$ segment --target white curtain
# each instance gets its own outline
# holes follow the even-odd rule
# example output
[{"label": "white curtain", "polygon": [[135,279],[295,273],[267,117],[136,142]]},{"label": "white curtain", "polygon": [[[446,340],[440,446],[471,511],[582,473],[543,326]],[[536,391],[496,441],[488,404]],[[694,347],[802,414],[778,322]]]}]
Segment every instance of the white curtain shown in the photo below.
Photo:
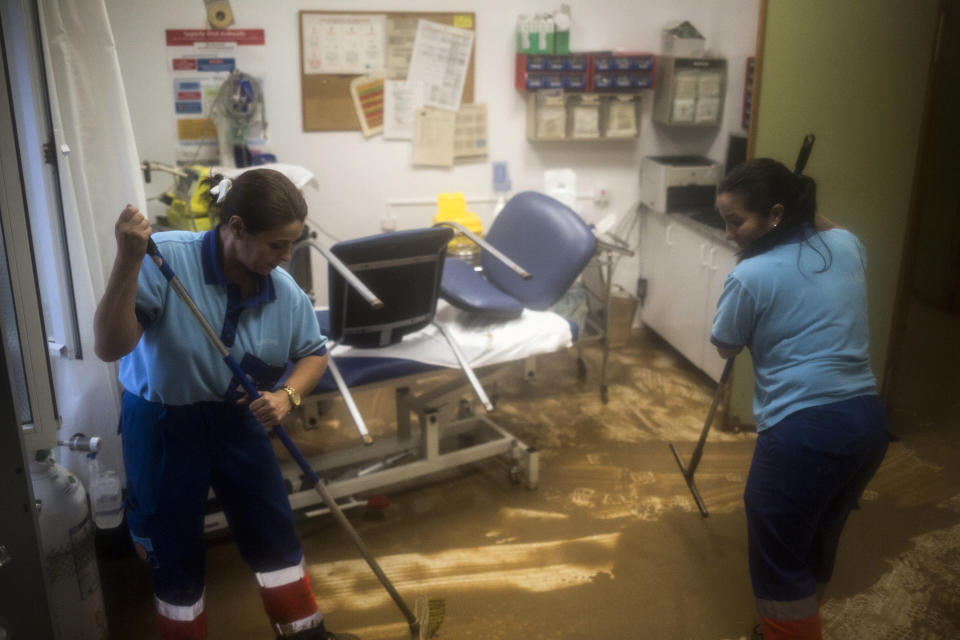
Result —
[{"label": "white curtain", "polygon": [[[119,391],[115,365],[101,362],[93,353],[93,312],[104,290],[116,249],[113,224],[127,202],[146,212],[146,201],[135,140],[115,44],[104,0],[38,0],[56,144],[59,151],[59,166],[82,349],[82,360],[53,359],[54,383],[62,419],[61,435],[64,440],[77,433],[104,437],[99,466],[122,473],[122,458],[117,428],[119,413]],[[60,461],[86,480],[86,462],[83,454],[62,453]]]}]

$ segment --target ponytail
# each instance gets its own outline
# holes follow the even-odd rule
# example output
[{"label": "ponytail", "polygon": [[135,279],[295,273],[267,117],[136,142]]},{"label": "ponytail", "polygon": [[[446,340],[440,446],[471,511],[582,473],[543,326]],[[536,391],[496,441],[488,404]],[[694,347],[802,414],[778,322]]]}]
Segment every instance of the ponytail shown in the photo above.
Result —
[{"label": "ponytail", "polygon": [[801,227],[808,226],[815,230],[816,198],[816,182],[807,175],[798,176],[781,163],[769,158],[755,158],[736,167],[722,180],[718,189],[718,193],[732,193],[740,196],[746,209],[763,217],[768,217],[774,206],[780,204],[783,208],[783,215],[778,225],[741,252],[741,259],[760,254],[782,243],[793,236]]}]

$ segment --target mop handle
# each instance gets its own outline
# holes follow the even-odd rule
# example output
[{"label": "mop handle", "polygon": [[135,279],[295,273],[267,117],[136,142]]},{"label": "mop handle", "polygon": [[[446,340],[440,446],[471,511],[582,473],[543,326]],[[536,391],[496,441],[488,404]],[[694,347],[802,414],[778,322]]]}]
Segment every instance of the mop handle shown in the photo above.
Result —
[{"label": "mop handle", "polygon": [[[289,453],[309,480],[311,485],[321,496],[331,512],[351,538],[371,569],[404,615],[414,633],[419,627],[419,623],[415,615],[405,603],[362,540],[347,519],[332,496],[282,426],[278,424],[272,427],[272,431],[281,441]],[[210,341],[221,355],[224,361],[238,379],[251,400],[261,397],[259,392],[228,350],[163,257],[152,238],[148,238],[147,253],[178,295],[185,303],[200,325]]]},{"label": "mop handle", "polygon": [[[160,270],[175,292],[187,306],[190,311],[198,322],[212,345],[217,349],[224,361],[238,379],[243,388],[252,401],[261,397],[254,384],[245,373],[214,330],[163,257],[153,239],[148,237],[147,253]],[[279,424],[272,427],[272,431],[280,440],[301,469],[314,486],[320,482],[319,478],[303,455],[296,447],[286,431]]]},{"label": "mop handle", "polygon": [[692,477],[700,461],[705,443],[718,406],[722,398],[724,388],[731,373],[733,365],[734,357],[727,359],[725,364],[703,427],[699,439],[685,473],[690,477]]},{"label": "mop handle", "polygon": [[806,165],[816,138],[814,134],[807,134],[804,138],[802,144],[801,149],[796,160],[794,170],[795,175],[800,176],[802,173]]}]

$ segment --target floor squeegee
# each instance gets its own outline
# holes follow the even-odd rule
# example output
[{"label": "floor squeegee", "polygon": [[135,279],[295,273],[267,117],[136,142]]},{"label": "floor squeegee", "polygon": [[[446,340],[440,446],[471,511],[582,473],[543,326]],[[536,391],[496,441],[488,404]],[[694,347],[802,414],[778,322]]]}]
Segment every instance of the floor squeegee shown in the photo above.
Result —
[{"label": "floor squeegee", "polygon": [[[684,464],[676,448],[673,443],[669,443],[670,448],[692,495],[702,516],[706,518],[709,514],[694,481],[694,474],[700,461],[705,443],[713,420],[731,372],[735,358],[731,357],[726,362],[723,370],[702,430],[688,465]],[[808,134],[804,139],[794,167],[794,174],[800,177],[807,162],[816,137],[812,134]]]}]

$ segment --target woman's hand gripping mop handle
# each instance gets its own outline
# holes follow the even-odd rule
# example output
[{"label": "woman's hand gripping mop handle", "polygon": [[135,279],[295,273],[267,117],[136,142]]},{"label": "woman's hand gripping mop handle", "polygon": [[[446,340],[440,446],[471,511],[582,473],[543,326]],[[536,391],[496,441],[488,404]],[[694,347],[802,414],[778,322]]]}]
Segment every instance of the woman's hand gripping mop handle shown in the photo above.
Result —
[{"label": "woman's hand gripping mop handle", "polygon": [[[409,623],[412,635],[419,632],[420,622],[400,596],[378,564],[364,542],[349,522],[327,489],[282,426],[278,424],[272,427],[272,431],[281,441],[344,530],[348,533],[357,548],[381,583],[388,592]],[[238,379],[251,400],[259,398],[260,394],[214,330],[164,259],[153,240],[148,238],[147,252],[175,292],[187,306],[203,330],[209,340]]]}]

